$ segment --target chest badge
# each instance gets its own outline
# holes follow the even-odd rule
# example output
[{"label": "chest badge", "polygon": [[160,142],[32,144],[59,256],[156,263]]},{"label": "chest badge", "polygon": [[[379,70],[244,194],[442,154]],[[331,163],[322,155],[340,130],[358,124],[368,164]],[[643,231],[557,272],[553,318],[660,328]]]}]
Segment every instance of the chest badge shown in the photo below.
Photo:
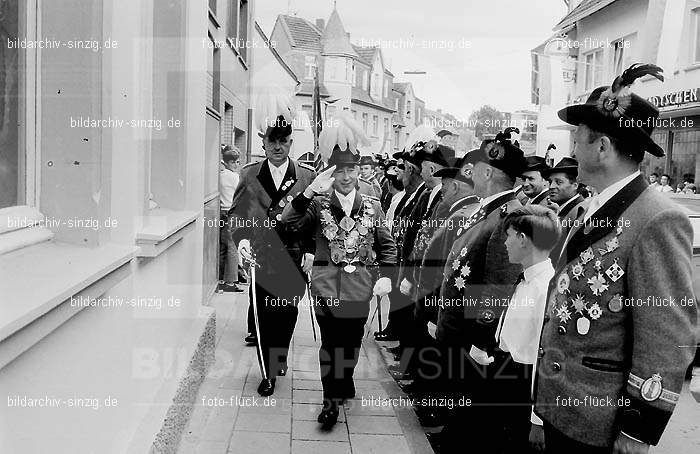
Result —
[{"label": "chest badge", "polygon": [[571,314],[566,305],[567,304],[563,304],[558,308],[556,310],[556,315],[560,320],[561,323],[564,324],[568,322],[571,318]]},{"label": "chest badge", "polygon": [[353,273],[356,269],[356,266],[351,264],[348,264],[343,268],[345,272],[349,273]]},{"label": "chest badge", "polygon": [[583,265],[587,264],[589,262],[594,259],[594,252],[592,248],[588,247],[587,249],[580,253],[580,260]]},{"label": "chest badge", "polygon": [[657,399],[661,396],[663,390],[662,383],[662,377],[658,374],[653,374],[651,378],[646,379],[642,384],[640,388],[640,393],[643,399],[647,401],[653,401]]},{"label": "chest badge", "polygon": [[605,273],[608,277],[610,279],[614,282],[615,282],[621,278],[625,273],[625,272],[618,264],[616,260],[606,271]]},{"label": "chest badge", "polygon": [[587,310],[587,304],[585,300],[583,295],[579,294],[577,294],[575,298],[572,301],[574,307],[577,313],[582,314],[583,314],[583,312]]},{"label": "chest badge", "polygon": [[559,277],[557,281],[557,291],[561,294],[565,293],[565,292],[569,293],[570,278],[569,280],[568,274],[564,273],[559,276]]},{"label": "chest badge", "polygon": [[590,328],[590,321],[588,318],[584,317],[580,317],[577,321],[576,326],[577,324],[577,332],[581,335],[585,335],[589,332]]},{"label": "chest badge", "polygon": [[579,263],[578,262],[573,265],[571,269],[572,275],[575,280],[579,280],[583,275],[584,274],[584,270],[583,266]]},{"label": "chest badge", "polygon": [[616,313],[620,312],[621,311],[623,307],[622,300],[622,296],[619,294],[615,294],[611,299],[608,304],[608,308],[611,312]]},{"label": "chest badge", "polygon": [[588,314],[591,318],[591,319],[595,320],[599,319],[602,314],[602,310],[598,304],[594,303],[588,310]]},{"label": "chest badge", "polygon": [[606,283],[605,277],[600,273],[596,274],[598,275],[592,277],[587,280],[589,287],[595,296],[599,296],[606,291],[607,291],[608,287]]}]

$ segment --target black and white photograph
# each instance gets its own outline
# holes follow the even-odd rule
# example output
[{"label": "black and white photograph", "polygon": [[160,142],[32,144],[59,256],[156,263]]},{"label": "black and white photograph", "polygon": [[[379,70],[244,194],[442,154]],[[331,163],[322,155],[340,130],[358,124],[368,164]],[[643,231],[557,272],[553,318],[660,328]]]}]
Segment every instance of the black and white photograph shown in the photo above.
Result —
[{"label": "black and white photograph", "polygon": [[700,0],[33,0],[0,0],[0,454],[700,454],[700,194],[695,179],[700,173]]}]

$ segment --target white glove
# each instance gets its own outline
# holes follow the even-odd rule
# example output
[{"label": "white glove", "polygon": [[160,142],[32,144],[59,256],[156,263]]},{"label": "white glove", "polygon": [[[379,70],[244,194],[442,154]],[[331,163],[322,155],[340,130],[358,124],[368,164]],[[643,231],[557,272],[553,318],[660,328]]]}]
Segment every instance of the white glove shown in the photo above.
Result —
[{"label": "white glove", "polygon": [[310,273],[312,270],[314,258],[314,254],[306,253],[304,253],[304,254],[301,261],[302,270],[306,273]]},{"label": "white glove", "polygon": [[401,293],[409,297],[413,284],[405,278],[401,281],[399,289]]},{"label": "white glove", "polygon": [[434,339],[436,339],[436,333],[437,325],[432,322],[428,322],[427,326],[429,335]]},{"label": "white glove", "polygon": [[692,372],[692,376],[689,388],[692,396],[693,396],[696,402],[700,403],[700,367],[694,367]]},{"label": "white glove", "polygon": [[250,244],[249,240],[245,239],[243,239],[239,241],[238,246],[238,252],[241,257],[250,257],[251,255],[251,251]]},{"label": "white glove", "polygon": [[317,175],[310,185],[304,190],[304,195],[308,197],[312,197],[313,195],[327,192],[331,187],[335,179],[332,175],[336,168],[336,166],[334,165]]},{"label": "white glove", "polygon": [[381,297],[386,295],[390,293],[392,287],[391,284],[391,280],[387,277],[382,277],[377,280],[374,286],[373,290],[373,294]]},{"label": "white glove", "polygon": [[490,356],[484,351],[472,345],[469,354],[472,359],[481,365],[487,365],[491,364],[494,360],[494,358]]}]

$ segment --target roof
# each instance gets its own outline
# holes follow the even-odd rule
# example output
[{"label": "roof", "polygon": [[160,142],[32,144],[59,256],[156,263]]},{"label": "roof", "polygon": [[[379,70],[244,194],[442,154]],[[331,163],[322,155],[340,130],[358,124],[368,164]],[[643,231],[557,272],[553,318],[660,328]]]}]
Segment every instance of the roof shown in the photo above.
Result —
[{"label": "roof", "polygon": [[[313,80],[304,79],[301,83],[301,86],[297,94],[302,95],[313,95],[314,84]],[[328,91],[323,82],[319,82],[319,93],[322,98],[326,98],[330,95]]]},{"label": "roof", "polygon": [[375,52],[377,49],[377,47],[363,46],[352,45],[352,46],[358,55],[361,61],[371,66],[373,61]]},{"label": "roof", "polygon": [[271,44],[268,37],[267,37],[257,21],[255,21],[255,27],[259,34],[266,44],[266,46],[271,52],[276,59],[285,70],[293,79],[297,83],[297,87],[300,83],[300,81],[294,72],[279,54],[275,48]]},{"label": "roof", "polygon": [[326,55],[342,55],[360,58],[351,43],[336,9],[334,9],[330,17],[321,37],[322,53]]},{"label": "roof", "polygon": [[394,82],[393,85],[393,89],[401,93],[405,94],[409,84],[408,82]]},{"label": "roof", "polygon": [[555,31],[565,28],[585,18],[611,4],[617,0],[584,0],[564,17],[554,28]]},{"label": "roof", "polygon": [[309,21],[303,18],[299,17],[284,15],[279,15],[278,18],[290,37],[290,44],[293,48],[297,48],[319,52],[322,50],[321,39],[321,33],[317,27]]},{"label": "roof", "polygon": [[365,91],[358,87],[352,87],[351,96],[353,101],[355,101],[371,105],[386,110],[393,112],[394,110],[394,105],[391,106],[381,100],[375,100]]}]

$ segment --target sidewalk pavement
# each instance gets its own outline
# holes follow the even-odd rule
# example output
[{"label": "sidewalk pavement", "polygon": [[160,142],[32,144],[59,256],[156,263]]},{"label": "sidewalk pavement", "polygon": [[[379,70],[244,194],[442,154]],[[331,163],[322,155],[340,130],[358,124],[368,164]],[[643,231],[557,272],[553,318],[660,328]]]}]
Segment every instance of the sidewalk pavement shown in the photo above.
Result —
[{"label": "sidewalk pavement", "polygon": [[[246,292],[218,294],[213,297],[212,305],[217,311],[216,361],[200,388],[191,417],[179,446],[178,454],[249,454],[283,453],[364,454],[376,453],[409,454],[433,453],[413,410],[408,406],[386,406],[376,403],[377,399],[405,397],[385,368],[385,364],[371,335],[366,337],[355,374],[356,398],[347,402],[340,414],[339,421],[330,432],[320,431],[316,418],[323,404],[318,359],[319,340],[314,342],[308,306],[301,306],[290,352],[289,371],[286,377],[278,377],[274,394],[268,398],[259,397],[256,390],[261,378],[254,348],[244,345],[248,302]],[[369,397],[376,399],[373,405],[368,402]]]}]

